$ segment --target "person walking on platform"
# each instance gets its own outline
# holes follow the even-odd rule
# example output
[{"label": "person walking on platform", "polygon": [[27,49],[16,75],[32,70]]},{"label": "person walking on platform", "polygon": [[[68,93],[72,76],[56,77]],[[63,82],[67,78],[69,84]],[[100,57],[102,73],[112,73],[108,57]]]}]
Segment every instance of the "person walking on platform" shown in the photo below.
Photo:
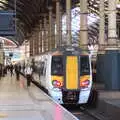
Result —
[{"label": "person walking on platform", "polygon": [[32,80],[32,74],[33,70],[31,66],[29,65],[28,64],[25,68],[25,73],[27,80],[27,86],[29,87]]},{"label": "person walking on platform", "polygon": [[15,66],[16,80],[19,80],[20,78],[20,72],[19,65],[17,63]]},{"label": "person walking on platform", "polygon": [[11,78],[13,74],[13,70],[14,68],[12,64],[11,63],[10,68]]}]

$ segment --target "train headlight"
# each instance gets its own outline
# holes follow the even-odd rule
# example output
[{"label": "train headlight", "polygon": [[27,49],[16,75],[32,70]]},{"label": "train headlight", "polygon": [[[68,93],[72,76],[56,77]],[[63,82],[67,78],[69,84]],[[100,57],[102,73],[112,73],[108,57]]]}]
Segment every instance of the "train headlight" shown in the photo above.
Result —
[{"label": "train headlight", "polygon": [[85,80],[80,82],[80,87],[83,88],[87,88],[89,86],[90,82],[90,80]]},{"label": "train headlight", "polygon": [[54,87],[58,87],[58,88],[62,86],[62,83],[61,82],[57,80],[53,80],[52,83],[52,84]]}]

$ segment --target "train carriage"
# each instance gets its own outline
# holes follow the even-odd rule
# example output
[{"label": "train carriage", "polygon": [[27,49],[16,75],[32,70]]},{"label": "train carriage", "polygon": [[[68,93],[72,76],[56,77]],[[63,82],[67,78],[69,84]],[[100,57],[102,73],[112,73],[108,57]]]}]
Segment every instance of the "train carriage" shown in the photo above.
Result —
[{"label": "train carriage", "polygon": [[92,77],[91,62],[91,58],[89,54],[89,53],[82,51],[80,48],[76,47],[68,46],[63,47],[57,48],[51,51],[36,57],[32,58],[34,62],[33,67],[35,68],[34,71],[34,77],[37,76],[38,80],[42,87],[44,87],[49,95],[60,104],[83,104],[87,103],[90,96],[91,91],[92,87]]}]

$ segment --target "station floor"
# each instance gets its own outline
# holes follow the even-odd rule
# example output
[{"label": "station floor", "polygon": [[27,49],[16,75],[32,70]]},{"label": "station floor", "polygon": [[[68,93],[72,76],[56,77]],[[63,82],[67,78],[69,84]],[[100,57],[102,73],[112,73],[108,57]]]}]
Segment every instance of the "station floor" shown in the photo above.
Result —
[{"label": "station floor", "polygon": [[95,87],[98,92],[98,102],[95,110],[94,108],[93,111],[90,111],[91,113],[92,114],[98,118],[98,119],[103,120],[120,120],[120,90],[108,90],[106,89],[104,84],[96,83],[98,84],[94,84],[94,89]]},{"label": "station floor", "polygon": [[17,81],[15,78],[15,75],[11,77],[8,72],[8,75],[4,77],[0,80],[0,120],[78,120],[78,119],[61,106],[55,102],[43,92],[33,84],[28,88],[26,86],[26,80],[21,75],[20,80],[21,81]]}]

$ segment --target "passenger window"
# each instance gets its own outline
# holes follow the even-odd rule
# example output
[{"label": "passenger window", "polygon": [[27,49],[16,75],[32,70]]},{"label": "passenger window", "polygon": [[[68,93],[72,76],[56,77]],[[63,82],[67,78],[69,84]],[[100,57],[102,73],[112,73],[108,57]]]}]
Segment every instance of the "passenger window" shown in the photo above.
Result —
[{"label": "passenger window", "polygon": [[80,56],[80,75],[86,75],[90,74],[90,67],[89,60],[89,56]]},{"label": "passenger window", "polygon": [[52,59],[51,70],[51,74],[54,75],[63,75],[63,60],[62,56],[53,56]]}]

